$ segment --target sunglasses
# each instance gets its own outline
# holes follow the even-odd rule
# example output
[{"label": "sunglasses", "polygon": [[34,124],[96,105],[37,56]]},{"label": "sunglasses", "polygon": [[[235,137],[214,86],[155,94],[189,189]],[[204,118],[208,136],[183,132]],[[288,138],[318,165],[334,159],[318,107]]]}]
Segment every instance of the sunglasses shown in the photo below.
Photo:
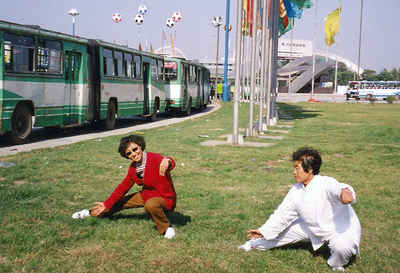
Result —
[{"label": "sunglasses", "polygon": [[126,156],[129,157],[131,155],[133,154],[131,153],[136,153],[138,151],[139,147],[139,146],[136,147],[131,149],[131,151],[126,152]]}]

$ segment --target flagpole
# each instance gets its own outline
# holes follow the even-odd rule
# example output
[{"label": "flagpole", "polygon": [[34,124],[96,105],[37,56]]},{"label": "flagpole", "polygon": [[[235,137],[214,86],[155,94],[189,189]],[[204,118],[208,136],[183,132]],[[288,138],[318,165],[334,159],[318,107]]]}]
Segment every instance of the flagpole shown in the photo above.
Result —
[{"label": "flagpole", "polygon": [[227,102],[225,101],[229,101],[229,94],[228,73],[228,69],[229,49],[229,38],[230,10],[230,0],[226,0],[226,4],[225,31],[225,49],[224,70],[224,80],[222,97],[222,101]]},{"label": "flagpole", "polygon": [[257,43],[257,32],[256,25],[258,4],[258,0],[253,0],[253,7],[252,5],[253,13],[253,17],[252,28],[251,26],[253,36],[252,45],[252,55],[251,59],[252,64],[251,69],[251,80],[250,99],[250,103],[249,124],[249,129],[248,136],[253,136],[253,130],[254,108],[254,95],[256,87],[256,57],[257,47],[256,49]]},{"label": "flagpole", "polygon": [[272,73],[273,65],[272,67],[273,56],[272,58],[273,52],[273,44],[274,28],[275,16],[279,16],[279,14],[275,14],[277,10],[275,6],[277,5],[277,1],[280,1],[278,0],[270,0],[270,10],[269,23],[268,30],[269,28],[268,35],[269,33],[268,40],[268,63],[267,67],[268,73],[267,72],[268,77],[266,101],[267,108],[266,111],[266,115],[267,129],[271,124],[271,120],[272,108],[271,110],[272,102],[271,96],[272,92]]},{"label": "flagpole", "polygon": [[266,29],[267,25],[266,21],[268,17],[267,16],[267,1],[269,0],[263,0],[263,6],[262,27],[262,33],[261,38],[262,42],[261,61],[261,76],[259,86],[260,86],[259,91],[259,124],[258,128],[259,134],[263,132],[263,110],[265,94],[265,87],[264,89],[265,81],[265,72],[264,74],[266,63]]},{"label": "flagpole", "polygon": [[312,98],[314,93],[315,75],[315,42],[316,38],[317,22],[317,14],[318,0],[315,0],[315,5],[314,22],[314,26],[313,43],[313,52],[312,69],[312,79],[311,94],[311,98]]},{"label": "flagpole", "polygon": [[357,74],[357,78],[359,81],[360,77],[360,72],[359,74],[360,66],[360,62],[361,46],[362,30],[362,26],[363,8],[363,0],[361,0],[360,15],[360,25],[359,38],[358,55],[358,59]]},{"label": "flagpole", "polygon": [[235,82],[234,103],[234,107],[233,128],[232,145],[237,145],[239,142],[239,129],[238,125],[239,115],[239,98],[241,86],[240,80],[241,76],[241,62],[240,64],[241,58],[241,52],[242,46],[241,48],[242,38],[242,25],[241,27],[242,18],[243,0],[237,0],[237,24],[236,35],[235,58]]},{"label": "flagpole", "polygon": [[[293,41],[293,28],[291,29],[290,38],[290,49],[289,62],[289,64],[292,59],[292,53],[293,47],[292,49]],[[289,72],[289,79],[288,90],[288,94],[292,93],[291,92],[291,69]]]},{"label": "flagpole", "polygon": [[[339,49],[340,33],[339,33],[337,38],[336,47],[336,52],[335,56],[336,54],[335,63],[335,86],[334,93],[337,94],[338,90],[337,85],[337,81],[338,65],[338,57]],[[342,2],[343,1],[339,0],[339,6],[342,7]]]}]

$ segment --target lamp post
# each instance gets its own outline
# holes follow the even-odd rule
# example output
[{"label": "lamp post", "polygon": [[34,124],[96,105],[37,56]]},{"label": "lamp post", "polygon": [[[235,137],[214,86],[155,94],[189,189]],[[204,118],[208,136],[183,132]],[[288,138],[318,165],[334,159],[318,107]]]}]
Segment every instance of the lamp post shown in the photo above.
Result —
[{"label": "lamp post", "polygon": [[218,68],[219,50],[219,40],[220,26],[222,25],[222,21],[223,21],[221,16],[214,16],[213,19],[213,24],[217,29],[217,44],[216,59],[215,78],[215,94],[217,98],[218,96]]},{"label": "lamp post", "polygon": [[72,22],[73,30],[72,35],[75,36],[75,17],[79,15],[80,13],[74,8],[70,9],[70,11],[69,9],[68,14],[72,16]]}]

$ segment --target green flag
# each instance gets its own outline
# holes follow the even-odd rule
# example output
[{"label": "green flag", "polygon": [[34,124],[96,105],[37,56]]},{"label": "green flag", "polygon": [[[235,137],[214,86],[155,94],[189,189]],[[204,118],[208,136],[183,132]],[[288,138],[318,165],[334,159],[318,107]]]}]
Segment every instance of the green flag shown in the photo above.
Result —
[{"label": "green flag", "polygon": [[303,8],[311,8],[313,5],[312,0],[288,0],[299,7],[298,8],[302,9]]}]

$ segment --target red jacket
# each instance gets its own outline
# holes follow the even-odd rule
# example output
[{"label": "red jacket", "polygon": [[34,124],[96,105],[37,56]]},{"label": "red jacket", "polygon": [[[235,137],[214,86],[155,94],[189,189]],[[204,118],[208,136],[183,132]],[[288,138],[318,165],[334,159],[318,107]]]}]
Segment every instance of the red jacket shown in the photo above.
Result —
[{"label": "red jacket", "polygon": [[143,179],[138,178],[136,174],[136,168],[131,164],[126,176],[123,180],[114,190],[104,203],[105,207],[109,209],[126,194],[135,183],[138,185],[143,187],[140,193],[145,203],[149,199],[153,197],[162,197],[165,201],[167,210],[173,210],[176,205],[176,194],[171,177],[170,172],[175,166],[175,161],[170,157],[166,157],[172,161],[169,169],[164,176],[160,176],[159,171],[159,167],[163,158],[165,158],[161,155],[156,153],[147,152],[145,170]]}]

